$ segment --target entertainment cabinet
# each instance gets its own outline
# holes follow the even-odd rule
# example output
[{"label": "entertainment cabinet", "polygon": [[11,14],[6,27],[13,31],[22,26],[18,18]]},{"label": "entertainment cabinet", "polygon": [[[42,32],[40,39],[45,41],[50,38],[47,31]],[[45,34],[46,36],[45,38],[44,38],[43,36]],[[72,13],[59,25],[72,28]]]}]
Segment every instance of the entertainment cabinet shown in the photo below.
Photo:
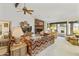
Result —
[{"label": "entertainment cabinet", "polygon": [[39,33],[44,30],[44,21],[37,19],[35,19],[35,33],[38,34],[36,33],[40,34]]}]

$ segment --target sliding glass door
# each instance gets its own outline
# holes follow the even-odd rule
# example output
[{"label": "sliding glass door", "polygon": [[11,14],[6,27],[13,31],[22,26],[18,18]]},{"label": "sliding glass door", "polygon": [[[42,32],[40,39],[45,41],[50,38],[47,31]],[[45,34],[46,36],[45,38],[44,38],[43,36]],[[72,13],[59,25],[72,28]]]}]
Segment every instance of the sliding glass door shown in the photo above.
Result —
[{"label": "sliding glass door", "polygon": [[57,30],[57,24],[50,24],[50,29],[53,31],[51,32],[56,32]]},{"label": "sliding glass door", "polygon": [[58,34],[60,36],[73,35],[73,33],[79,33],[79,24],[78,23],[68,22],[70,23],[64,22],[59,22],[55,23],[51,23],[49,27],[50,27],[51,30],[52,28],[53,33],[55,30]]},{"label": "sliding glass door", "polygon": [[74,23],[73,26],[73,33],[75,34],[79,34],[79,23]]},{"label": "sliding glass door", "polygon": [[58,26],[57,31],[58,31],[58,35],[63,36],[67,35],[66,34],[66,28],[67,28],[65,23],[61,24],[56,25]]}]

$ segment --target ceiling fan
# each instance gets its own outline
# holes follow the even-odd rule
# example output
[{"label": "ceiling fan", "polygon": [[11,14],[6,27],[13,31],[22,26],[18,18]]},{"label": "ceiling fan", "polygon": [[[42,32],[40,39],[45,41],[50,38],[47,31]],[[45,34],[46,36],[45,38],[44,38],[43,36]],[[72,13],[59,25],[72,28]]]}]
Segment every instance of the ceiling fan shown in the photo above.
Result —
[{"label": "ceiling fan", "polygon": [[[34,10],[28,9],[27,8],[25,4],[24,2],[24,6],[21,10],[20,8],[18,12],[22,12],[21,11],[25,14],[27,13],[31,15],[32,13],[33,11],[34,13]],[[20,3],[15,3],[15,8],[17,8],[19,4]]]}]

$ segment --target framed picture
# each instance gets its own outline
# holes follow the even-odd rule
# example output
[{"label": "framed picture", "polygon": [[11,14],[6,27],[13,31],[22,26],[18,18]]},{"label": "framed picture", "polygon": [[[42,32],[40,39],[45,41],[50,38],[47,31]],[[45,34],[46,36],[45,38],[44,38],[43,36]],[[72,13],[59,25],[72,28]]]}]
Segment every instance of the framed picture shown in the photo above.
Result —
[{"label": "framed picture", "polygon": [[10,26],[9,27],[10,21],[0,21],[0,36],[3,36],[1,37],[0,38],[1,39],[8,39],[9,38]]},{"label": "framed picture", "polygon": [[8,23],[4,23],[4,27],[8,27],[7,28],[9,27]]}]

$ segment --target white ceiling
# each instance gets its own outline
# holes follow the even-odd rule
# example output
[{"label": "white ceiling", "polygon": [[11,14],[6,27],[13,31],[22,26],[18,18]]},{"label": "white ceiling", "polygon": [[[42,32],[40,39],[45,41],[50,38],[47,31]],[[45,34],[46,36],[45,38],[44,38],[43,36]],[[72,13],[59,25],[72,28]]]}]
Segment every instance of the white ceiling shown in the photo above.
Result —
[{"label": "white ceiling", "polygon": [[[41,19],[41,20],[44,20],[48,22],[64,21],[64,20],[67,20],[67,18],[72,18],[72,17],[74,18],[74,17],[78,17],[79,16],[79,4],[76,3],[26,3],[26,6],[27,8],[30,8],[34,10],[33,15],[34,17]],[[11,8],[14,8],[14,4],[7,3],[7,4],[0,4],[0,8],[1,8],[1,5],[3,5],[3,9],[2,10],[4,9],[5,12],[5,6],[8,13],[8,9],[10,9],[10,6]],[[20,4],[18,8],[22,8],[24,4]],[[12,12],[9,10],[10,12]],[[27,15],[26,17],[28,17]],[[15,11],[15,8],[14,11]],[[7,7],[6,6],[7,6]],[[8,8],[9,7],[9,8]],[[11,9],[12,10],[12,9]],[[19,13],[18,13],[19,14]],[[71,20],[72,20],[72,19]]]},{"label": "white ceiling", "polygon": [[[42,4],[44,3],[38,3],[40,4],[36,3],[37,4],[32,3],[28,4],[27,2],[26,7],[29,8],[30,8],[34,10],[33,15],[36,17],[47,21],[50,22],[61,20],[62,21],[67,18],[69,17],[69,18],[78,16],[79,14],[79,4],[71,3],[73,4],[69,3],[70,4],[66,3],[48,3],[44,4],[46,3]],[[23,7],[23,4],[20,4],[19,7]]]}]

